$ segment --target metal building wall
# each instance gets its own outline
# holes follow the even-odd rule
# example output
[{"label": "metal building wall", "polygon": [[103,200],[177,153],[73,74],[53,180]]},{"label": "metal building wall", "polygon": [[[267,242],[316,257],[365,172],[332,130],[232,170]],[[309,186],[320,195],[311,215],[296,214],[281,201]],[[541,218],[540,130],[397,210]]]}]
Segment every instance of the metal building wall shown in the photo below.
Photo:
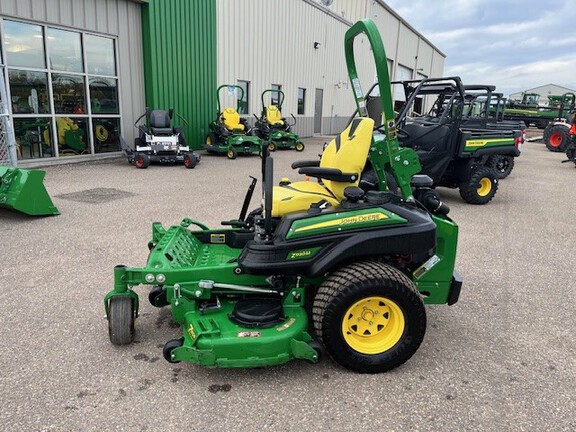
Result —
[{"label": "metal building wall", "polygon": [[[432,71],[443,70],[443,55],[413,29],[387,8],[384,3],[371,0],[336,0],[327,8],[318,0],[216,0],[217,13],[218,69],[217,78],[218,84],[236,84],[238,80],[250,81],[249,109],[251,113],[259,114],[261,110],[260,93],[274,84],[281,84],[286,96],[282,114],[288,116],[293,112],[298,121],[295,131],[305,137],[314,133],[314,107],[315,89],[323,89],[322,133],[329,134],[340,132],[356,107],[349,84],[343,49],[344,34],[353,22],[367,16],[374,19],[381,33],[388,58],[393,60],[393,73],[398,62],[428,76],[436,75]],[[357,62],[361,76],[365,92],[374,81],[375,71],[371,53],[362,37],[358,39],[356,54]],[[299,87],[307,90],[304,116],[297,116],[297,92]],[[224,100],[225,105],[235,105],[233,97]],[[320,42],[318,49],[314,49],[314,42]]]},{"label": "metal building wall", "polygon": [[144,81],[142,57],[142,32],[140,14],[140,5],[136,2],[125,0],[0,0],[0,15],[45,24],[73,28],[73,29],[99,33],[117,38],[117,59],[119,82],[119,91],[122,135],[128,140],[133,140],[134,136],[133,122],[144,108]]},{"label": "metal building wall", "polygon": [[216,81],[216,0],[150,0],[148,4],[142,4],[142,13],[146,86],[146,102],[149,107],[167,109],[171,107],[189,122],[189,126],[185,128],[188,144],[195,148],[201,148],[206,134],[209,122],[214,120],[216,109],[215,99]]}]

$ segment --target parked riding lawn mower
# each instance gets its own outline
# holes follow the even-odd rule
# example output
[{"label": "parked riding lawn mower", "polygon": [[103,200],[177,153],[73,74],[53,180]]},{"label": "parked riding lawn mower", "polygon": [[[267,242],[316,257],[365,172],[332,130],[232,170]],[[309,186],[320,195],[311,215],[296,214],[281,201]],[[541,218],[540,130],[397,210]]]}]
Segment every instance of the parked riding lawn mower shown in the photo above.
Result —
[{"label": "parked riding lawn mower", "polygon": [[[210,153],[225,154],[230,159],[236,159],[238,154],[250,155],[255,154],[262,155],[263,142],[259,137],[251,134],[251,130],[246,120],[239,115],[240,103],[244,96],[244,91],[241,86],[227,84],[219,86],[216,92],[217,100],[217,119],[208,125],[210,131],[206,137],[204,148]],[[231,94],[239,90],[236,108],[228,107],[221,110],[221,90],[226,89]]]},{"label": "parked riding lawn mower", "polygon": [[[426,331],[426,304],[454,304],[458,299],[463,280],[454,268],[459,227],[447,216],[448,208],[440,200],[429,177],[417,174],[421,169],[415,150],[399,147],[384,47],[375,24],[367,19],[358,22],[347,31],[345,38],[346,61],[360,116],[326,147],[320,160],[295,162],[292,166],[304,175],[319,178],[322,182],[300,181],[273,187],[273,160],[265,146],[262,161],[263,206],[247,215],[256,180],[250,184],[239,219],[222,222],[230,228],[212,229],[195,220],[185,219],[179,224],[165,229],[160,223],[153,223],[147,265],[141,269],[118,265],[114,271],[114,288],[104,298],[111,342],[119,346],[133,342],[139,307],[139,297],[132,288],[141,284],[152,286],[148,299],[155,307],[171,306],[173,320],[180,324],[183,334],[165,344],[163,352],[166,361],[173,363],[184,361],[207,367],[257,367],[281,364],[297,358],[317,363],[325,351],[340,365],[356,372],[373,373],[387,371],[404,363],[417,351]],[[371,45],[383,99],[383,124],[375,126],[365,107],[354,56],[354,38],[364,33]],[[368,159],[375,168],[378,189],[366,193],[357,186]],[[392,173],[401,191],[401,196],[391,193],[386,182],[385,171]]]},{"label": "parked riding lawn mower", "polygon": [[[254,114],[256,121],[254,129],[254,133],[259,137],[265,141],[270,151],[274,151],[277,149],[295,149],[300,152],[304,150],[305,147],[298,135],[291,131],[291,127],[296,124],[296,118],[292,114],[293,123],[289,124],[284,116],[282,118],[282,107],[285,96],[281,90],[269,89],[263,92],[261,96],[262,106],[261,116],[259,118]],[[267,106],[265,103],[265,95],[268,93],[277,95],[277,104],[273,103]]]},{"label": "parked riding lawn mower", "polygon": [[[146,169],[152,162],[165,163],[175,163],[182,162],[186,168],[194,168],[200,160],[200,156],[193,152],[186,143],[182,126],[171,126],[172,120],[175,113],[172,108],[167,111],[159,109],[151,110],[147,108],[144,114],[139,117],[134,124],[140,134],[135,139],[133,150],[121,139],[121,147],[130,164],[134,164],[138,169]],[[181,121],[187,124],[185,119],[176,114]],[[145,124],[137,124],[144,118]]]}]

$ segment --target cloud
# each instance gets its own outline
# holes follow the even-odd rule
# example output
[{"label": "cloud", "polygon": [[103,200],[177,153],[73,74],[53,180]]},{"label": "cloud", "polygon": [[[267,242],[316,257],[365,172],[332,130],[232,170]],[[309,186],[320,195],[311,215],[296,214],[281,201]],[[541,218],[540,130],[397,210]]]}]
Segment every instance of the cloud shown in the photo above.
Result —
[{"label": "cloud", "polygon": [[447,55],[445,63],[445,75],[460,75],[464,83],[493,84],[501,91],[507,94],[551,83],[576,89],[576,38],[572,30],[576,21],[576,8],[571,0],[547,0],[537,1],[515,0],[445,0],[438,2],[415,0],[408,2],[401,0],[385,0],[395,11]]}]

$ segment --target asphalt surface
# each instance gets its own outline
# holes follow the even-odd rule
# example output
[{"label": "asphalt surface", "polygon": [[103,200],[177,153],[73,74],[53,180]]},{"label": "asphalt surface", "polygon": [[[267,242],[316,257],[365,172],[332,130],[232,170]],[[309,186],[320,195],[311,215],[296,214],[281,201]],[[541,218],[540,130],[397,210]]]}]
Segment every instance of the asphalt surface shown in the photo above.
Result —
[{"label": "asphalt surface", "polygon": [[[142,301],[135,344],[118,348],[109,343],[102,298],[113,286],[113,266],[120,263],[135,266],[145,265],[152,221],[161,221],[166,227],[190,216],[216,228],[221,220],[237,217],[251,175],[260,176],[259,157],[240,157],[234,161],[206,155],[193,171],[180,166],[154,166],[142,171],[128,165],[124,159],[48,167],[45,184],[62,215],[36,219],[0,209],[0,299],[2,306],[0,332],[0,428],[4,431],[266,431],[576,431],[576,375],[575,260],[576,170],[573,164],[562,164],[563,154],[549,152],[541,142],[528,142],[510,177],[501,181],[497,196],[486,206],[465,205],[456,190],[439,189],[460,229],[457,267],[465,278],[460,300],[455,306],[428,306],[428,330],[423,343],[411,361],[386,374],[361,375],[343,369],[327,358],[315,365],[300,361],[266,369],[210,370],[187,364],[168,364],[162,357],[162,345],[181,333],[171,322],[169,308],[156,309],[146,301],[146,288],[136,288]],[[321,150],[323,138],[307,139],[305,152],[279,151],[274,154],[277,181],[283,175],[298,178],[288,167],[293,160],[314,158]]]}]

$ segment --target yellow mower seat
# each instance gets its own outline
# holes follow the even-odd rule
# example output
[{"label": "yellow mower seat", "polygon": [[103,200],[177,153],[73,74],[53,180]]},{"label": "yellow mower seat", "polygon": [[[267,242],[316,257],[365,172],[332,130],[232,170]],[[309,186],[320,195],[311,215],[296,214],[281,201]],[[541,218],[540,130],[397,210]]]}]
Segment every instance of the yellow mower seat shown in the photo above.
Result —
[{"label": "yellow mower seat", "polygon": [[320,162],[320,168],[333,168],[347,174],[355,174],[355,180],[350,182],[346,181],[338,181],[323,179],[323,184],[310,181],[301,181],[282,186],[274,186],[273,191],[272,217],[281,217],[288,214],[307,211],[312,204],[324,201],[334,207],[338,207],[340,202],[344,199],[344,188],[351,186],[358,186],[361,174],[364,170],[372,140],[374,121],[369,118],[359,118],[353,120],[351,124],[337,137],[329,143],[322,155]]},{"label": "yellow mower seat", "polygon": [[271,105],[266,108],[266,120],[269,125],[274,126],[283,126],[284,124],[281,113],[278,107],[274,105]]},{"label": "yellow mower seat", "polygon": [[243,124],[240,123],[240,116],[237,111],[233,108],[229,107],[224,109],[221,116],[225,127],[230,131],[235,130],[240,130],[244,131],[245,128]]}]

